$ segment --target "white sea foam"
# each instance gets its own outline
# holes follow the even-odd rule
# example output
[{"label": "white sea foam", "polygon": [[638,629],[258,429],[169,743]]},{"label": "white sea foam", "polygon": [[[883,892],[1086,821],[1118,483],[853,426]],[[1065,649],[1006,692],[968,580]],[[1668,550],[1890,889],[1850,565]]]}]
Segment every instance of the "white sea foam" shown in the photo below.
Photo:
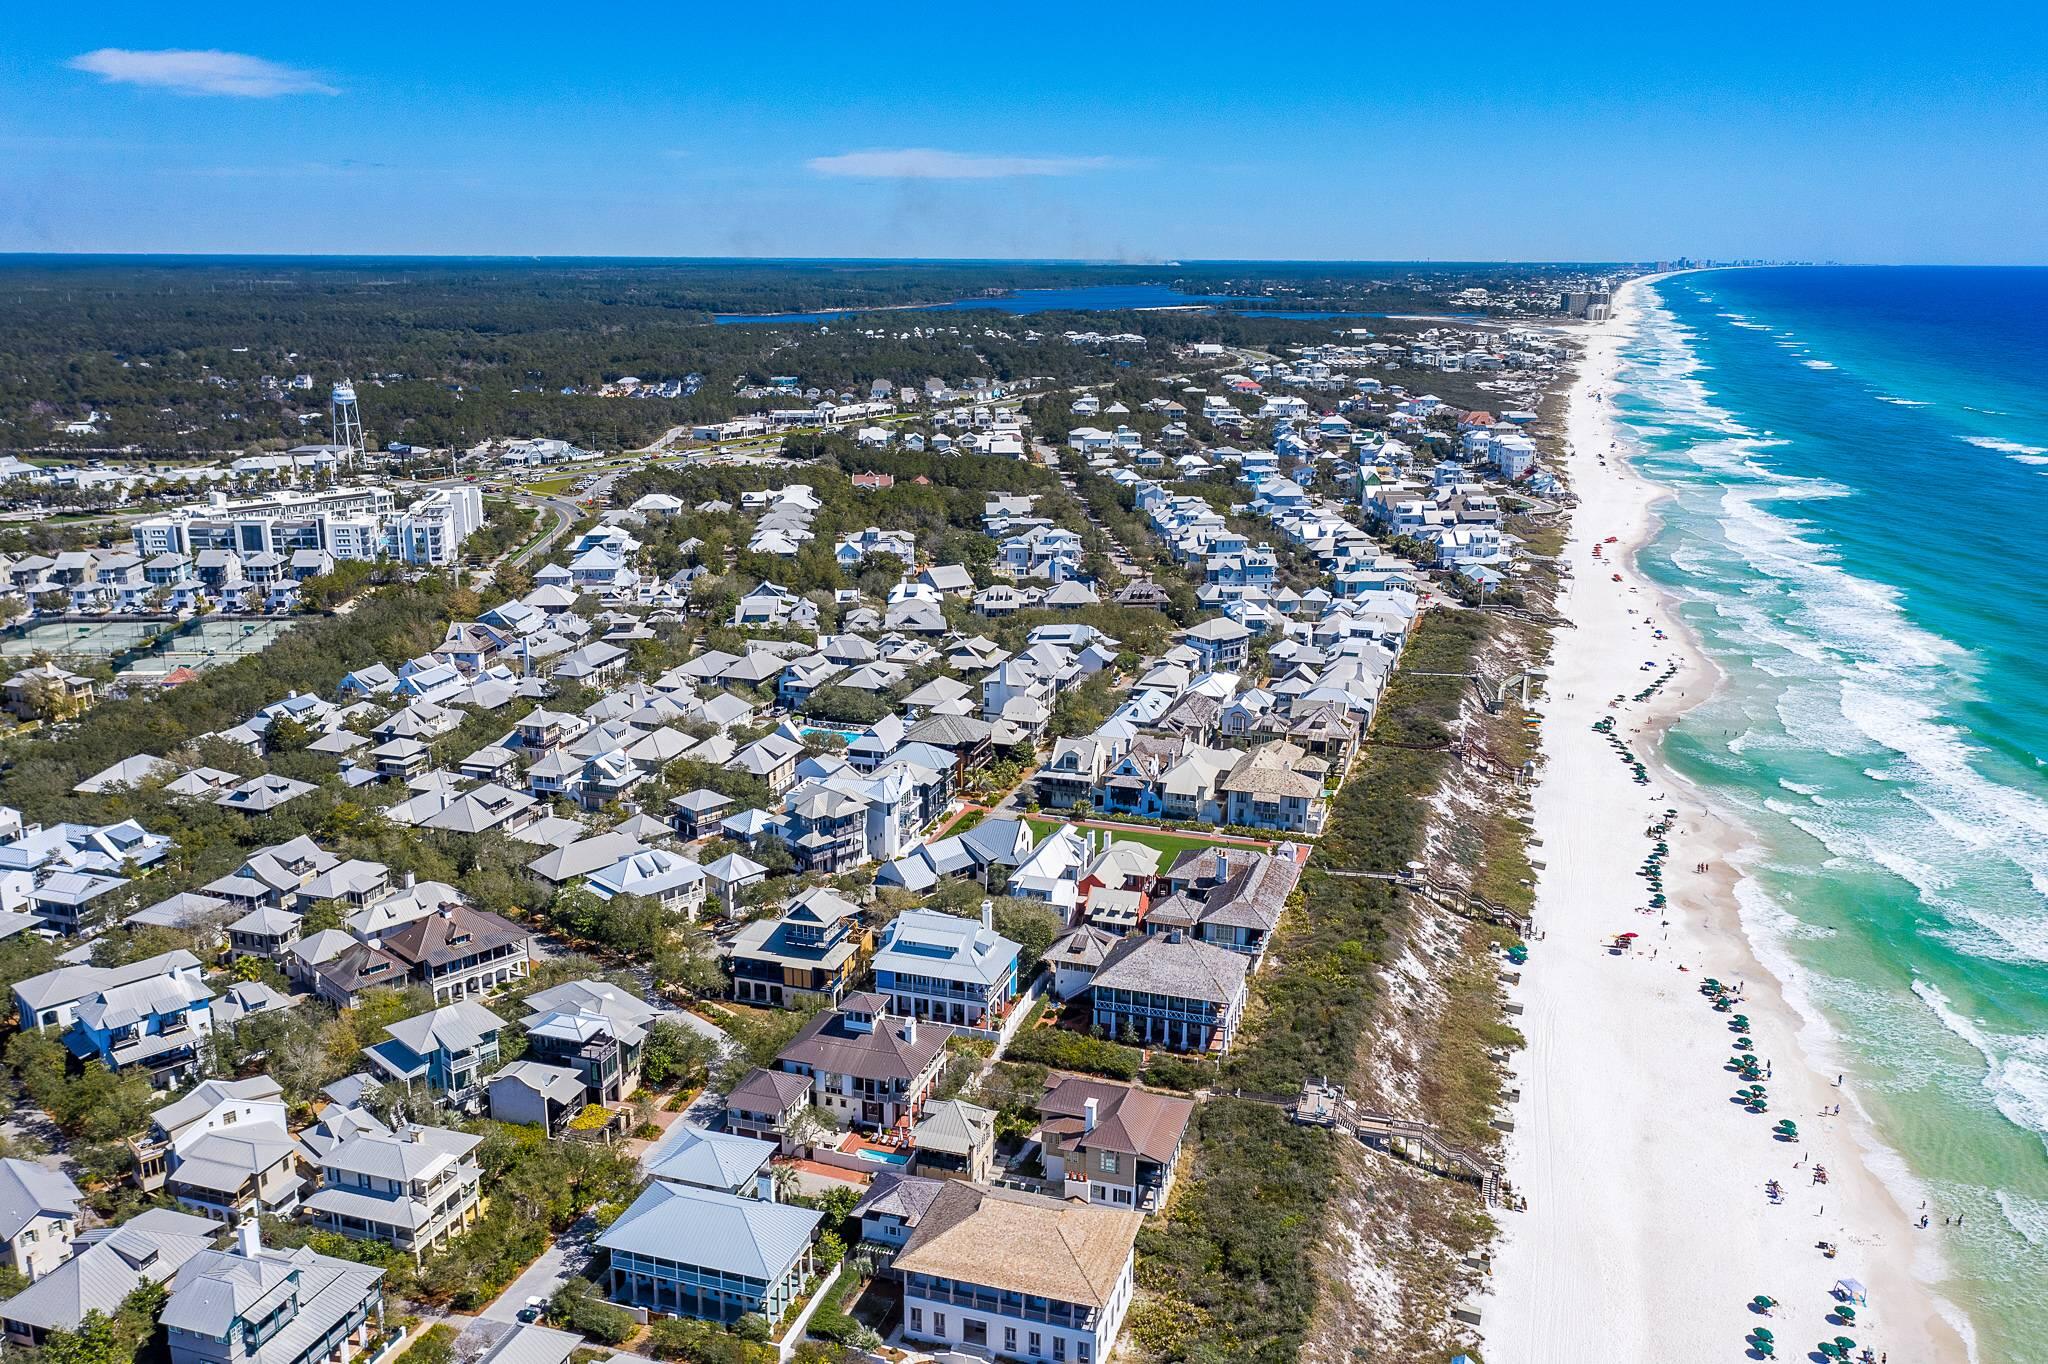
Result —
[{"label": "white sea foam", "polygon": [[1962,440],[1977,447],[2016,456],[2037,456],[2048,455],[2048,447],[2032,446],[1996,437],[1978,436],[1962,436]]},{"label": "white sea foam", "polygon": [[1982,1084],[1996,1109],[2016,1126],[2048,1137],[2048,1038],[2033,1036],[1997,1036],[1986,1031],[1979,1023],[1961,1015],[1939,988],[1923,979],[1914,980],[1912,990],[1949,1032],[1967,1043],[1981,1055],[1987,1068]]},{"label": "white sea foam", "polygon": [[1928,401],[1911,399],[1887,394],[1878,394],[1876,400],[1894,405],[1911,408],[1923,408],[1931,405]]},{"label": "white sea foam", "polygon": [[1707,499],[1681,492],[1699,510],[1717,509],[1719,538],[1768,582],[1717,583],[1700,573],[1690,585],[1721,621],[1714,632],[1735,645],[1746,669],[1783,684],[1768,688],[1778,724],[1732,736],[1718,747],[1753,766],[1767,765],[1772,750],[1818,751],[1851,760],[1874,782],[1871,800],[1836,812],[1816,803],[1768,802],[1774,813],[1818,841],[1843,869],[1883,870],[1914,886],[1922,903],[1938,911],[1962,950],[2005,961],[2048,961],[2047,881],[2035,881],[2035,895],[2003,883],[2002,861],[2033,877],[2048,873],[2048,803],[1983,774],[1971,736],[1942,717],[1967,690],[1975,660],[1967,651],[1909,621],[1896,590],[1845,571],[1836,554],[1774,505],[1849,494],[1837,485],[1773,472],[1759,457],[1763,436],[1714,403],[1682,349],[1686,329],[1666,323],[1656,334],[1673,349],[1646,366],[1655,399],[1674,420],[1699,429],[1703,436],[1687,451],[1696,467],[1720,485]]},{"label": "white sea foam", "polygon": [[1816,370],[1834,370],[1838,367],[1830,362],[1818,359],[1808,359],[1801,362],[1806,367]]},{"label": "white sea foam", "polygon": [[1799,783],[1781,775],[1777,780],[1779,787],[1796,794],[1812,797],[1817,796],[1822,788],[1817,786]]},{"label": "white sea foam", "polygon": [[2008,1225],[2033,1247],[2048,1244],[2048,1203],[2026,1198],[2001,1188],[1993,1191],[1995,1198]]}]

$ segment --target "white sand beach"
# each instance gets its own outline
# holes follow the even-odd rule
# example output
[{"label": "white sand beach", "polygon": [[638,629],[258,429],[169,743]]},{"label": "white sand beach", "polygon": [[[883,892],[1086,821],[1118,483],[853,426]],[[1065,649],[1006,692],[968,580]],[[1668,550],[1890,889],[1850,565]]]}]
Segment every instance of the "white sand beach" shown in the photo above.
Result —
[{"label": "white sand beach", "polygon": [[[1621,463],[1606,405],[1621,336],[1643,293],[1634,283],[1618,294],[1615,320],[1594,327],[1570,403],[1570,481],[1581,498],[1566,555],[1573,575],[1559,606],[1578,628],[1561,630],[1543,708],[1546,761],[1534,802],[1540,876],[1530,963],[1510,997],[1525,1008],[1507,1176],[1529,1208],[1501,1214],[1505,1233],[1483,1309],[1487,1359],[1502,1364],[1579,1364],[1582,1360],[1723,1361],[1750,1358],[1745,1339],[1759,1325],[1775,1333],[1777,1359],[1806,1359],[1819,1341],[1844,1334],[1902,1364],[1965,1360],[1968,1351],[1921,1277],[1938,1266],[1939,1216],[1926,1232],[1869,1169],[1854,1099],[1801,1055],[1798,1017],[1744,940],[1733,891],[1742,832],[1657,768],[1656,733],[1713,689],[1714,673],[1631,561],[1654,527],[1655,490]],[[1741,983],[1757,1055],[1770,1063],[1768,1115],[1751,1114],[1732,1100],[1740,1081],[1727,1067],[1736,1034],[1698,989],[1706,977]],[[1664,873],[1669,907],[1643,914],[1650,891],[1638,872],[1653,843],[1646,831],[1668,806],[1678,811]],[[1831,1321],[1831,1287],[1841,1278],[1860,1279],[1870,1293],[1852,1328]],[[1606,718],[1650,769],[1643,786],[1594,723]],[[1645,688],[1673,661],[1679,671],[1651,701],[1608,703]],[[1772,1124],[1785,1117],[1798,1124],[1797,1141],[1774,1140]],[[1607,944],[1624,931],[1640,934],[1632,951],[1612,952]],[[1782,1304],[1769,1318],[1748,1307],[1758,1293]],[[1766,1197],[1770,1179],[1782,1182],[1781,1204]],[[1835,1242],[1839,1256],[1829,1260],[1816,1243]],[[1656,640],[1645,614],[1671,636]]]}]

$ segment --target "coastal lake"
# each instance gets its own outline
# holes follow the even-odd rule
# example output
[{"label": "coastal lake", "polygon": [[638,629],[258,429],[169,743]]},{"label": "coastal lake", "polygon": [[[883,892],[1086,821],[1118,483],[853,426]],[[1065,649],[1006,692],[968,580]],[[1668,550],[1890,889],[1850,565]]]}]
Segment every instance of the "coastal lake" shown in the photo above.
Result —
[{"label": "coastal lake", "polygon": [[1151,309],[1229,309],[1250,316],[1310,321],[1352,318],[1386,318],[1391,314],[1366,312],[1292,312],[1274,308],[1273,298],[1257,296],[1185,294],[1161,285],[1116,285],[1050,289],[1017,290],[1006,294],[887,309],[715,315],[717,324],[816,324],[837,322],[858,316],[875,317],[878,313],[901,312],[995,311],[1018,315],[1065,311],[1117,311]]},{"label": "coastal lake", "polygon": [[1728,678],[1720,693],[1682,718],[1665,743],[1671,765],[1758,837],[1736,897],[1749,935],[1811,1022],[1807,1040],[1865,1108],[1893,1155],[1875,1161],[1910,1211],[1926,1198],[1933,1227],[1890,1233],[1923,1237],[1946,1252],[1954,1275],[1940,1291],[1969,1317],[1981,1360],[2048,1362],[2048,707],[2040,703],[2040,660],[2048,645],[2048,587],[2033,568],[2048,492],[2048,271],[1989,269],[1783,269],[1681,274],[1653,286],[1658,300],[1624,346],[1614,405],[1636,440],[1635,467],[1669,492],[1661,535],[1640,557]]}]

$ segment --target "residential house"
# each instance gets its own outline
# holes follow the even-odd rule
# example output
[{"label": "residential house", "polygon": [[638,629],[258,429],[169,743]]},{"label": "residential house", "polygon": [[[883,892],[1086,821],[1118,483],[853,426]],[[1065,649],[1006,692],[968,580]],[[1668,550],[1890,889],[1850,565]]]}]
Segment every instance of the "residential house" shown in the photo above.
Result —
[{"label": "residential house", "polygon": [[753,1197],[774,1202],[775,1194],[770,1161],[779,1152],[775,1141],[710,1130],[686,1121],[673,1125],[660,1145],[642,1158],[646,1169],[655,1179],[727,1193],[739,1197]]},{"label": "residential house", "polygon": [[860,1221],[862,1243],[881,1249],[891,1255],[905,1244],[945,1185],[944,1180],[884,1171],[877,1174],[850,1215]]},{"label": "residential house", "polygon": [[169,1169],[164,1189],[185,1209],[233,1226],[265,1215],[288,1217],[297,1211],[305,1184],[297,1172],[297,1148],[282,1123],[258,1122],[243,1126],[200,1133],[183,1146]]},{"label": "residential house", "polygon": [[799,1297],[811,1273],[811,1244],[823,1214],[812,1210],[656,1178],[596,1240],[609,1254],[608,1296],[615,1302],[668,1314],[728,1323],[747,1315],[763,1316],[771,1323],[780,1322]]},{"label": "residential house", "polygon": [[408,1086],[418,1082],[459,1102],[498,1066],[500,1051],[499,1035],[505,1024],[491,1009],[465,999],[385,1026],[386,1040],[362,1048],[375,1073]]},{"label": "residential house", "polygon": [[1181,854],[1162,878],[1169,893],[1153,904],[1143,924],[1148,933],[1161,933],[1179,930],[1201,941],[1246,954],[1256,961],[1263,955],[1301,871],[1291,845],[1283,845],[1278,855],[1221,846]]},{"label": "residential house", "polygon": [[825,887],[814,887],[791,901],[779,919],[753,921],[743,926],[731,946],[726,962],[733,978],[733,996],[742,1002],[782,1007],[820,1001],[835,1006],[862,970],[874,943],[860,909]]},{"label": "residential house", "polygon": [[913,1150],[912,1173],[935,1178],[963,1179],[985,1184],[994,1176],[995,1114],[993,1110],[958,1099],[931,1102],[910,1133]]},{"label": "residential house", "polygon": [[811,1075],[781,1070],[754,1069],[726,1095],[724,1113],[726,1130],[737,1134],[777,1143],[786,1155],[794,1150],[792,1127],[797,1116],[812,1105],[814,1081]]},{"label": "residential house", "polygon": [[1320,831],[1328,806],[1322,795],[1329,764],[1289,742],[1278,740],[1258,745],[1245,752],[1221,784],[1225,800],[1225,822],[1232,825],[1286,830],[1312,834]]},{"label": "residential house", "polygon": [[412,978],[429,987],[437,1001],[451,1001],[482,994],[528,975],[531,937],[527,930],[498,915],[458,903],[443,903],[440,907],[382,936],[381,949],[405,964]]},{"label": "residential house", "polygon": [[662,1011],[606,981],[576,980],[537,993],[527,999],[528,1014],[523,1021],[530,1056],[538,1062],[572,1071],[579,1078],[587,1102],[610,1105],[623,1101],[638,1091],[643,1053],[652,1024]]},{"label": "residential house", "polygon": [[14,990],[20,1028],[59,1032],[74,1057],[99,1060],[113,1070],[140,1064],[148,1070],[153,1084],[168,1085],[197,1069],[204,1039],[213,1026],[208,1005],[214,996],[203,980],[199,960],[190,953],[180,949],[118,967],[73,966],[60,968],[17,983]]},{"label": "residential house", "polygon": [[416,1261],[475,1222],[479,1215],[481,1171],[471,1156],[483,1138],[442,1128],[409,1125],[392,1132],[373,1126],[358,1130],[319,1155],[321,1187],[305,1200],[308,1221],[317,1228],[355,1239],[377,1241],[411,1254]]},{"label": "residential house", "polygon": [[1084,923],[1073,928],[1056,940],[1046,953],[1045,960],[1052,977],[1052,991],[1055,998],[1062,1001],[1073,999],[1089,987],[1097,970],[1120,939],[1119,935],[1090,923]]},{"label": "residential house", "polygon": [[382,1269],[301,1249],[264,1249],[256,1222],[243,1223],[232,1251],[201,1251],[177,1270],[159,1320],[166,1334],[170,1364],[304,1364],[316,1360],[342,1364],[373,1349],[383,1332]]},{"label": "residential house", "polygon": [[134,1179],[145,1192],[161,1188],[173,1165],[197,1139],[210,1133],[266,1126],[285,1128],[289,1114],[279,1085],[266,1075],[239,1079],[209,1079],[201,1082],[182,1098],[152,1113],[149,1131],[128,1143],[135,1158]]},{"label": "residential house", "polygon": [[1226,617],[1217,617],[1199,623],[1184,632],[1181,637],[1196,651],[1204,668],[1210,670],[1241,671],[1246,660],[1250,633],[1243,625]]},{"label": "residential house", "polygon": [[708,881],[704,866],[690,858],[666,849],[646,848],[590,875],[584,886],[606,902],[620,895],[644,897],[656,901],[664,909],[692,921],[705,899]]},{"label": "residential house", "polygon": [[1142,1219],[1140,1213],[957,1181],[948,1181],[922,1215],[893,1264],[903,1286],[903,1336],[909,1341],[1004,1357],[1095,1364],[1110,1358],[1134,1292],[1134,1241]]},{"label": "residential house", "polygon": [[1166,934],[1128,937],[1112,949],[1094,975],[1089,991],[1093,1025],[1112,1038],[1135,1037],[1140,1044],[1197,1052],[1225,1052],[1234,1037],[1246,999],[1250,962],[1244,954],[1193,940],[1177,929]]},{"label": "residential house", "polygon": [[872,994],[848,995],[837,1009],[820,1013],[808,1021],[777,1059],[779,1069],[811,1080],[812,1103],[840,1123],[870,1129],[907,1131],[920,1114],[942,1071],[949,1029],[919,1023],[914,1017],[892,1016],[886,997]]},{"label": "residential house", "polygon": [[1165,1204],[1194,1106],[1189,1100],[1081,1075],[1048,1076],[1046,1093],[1039,1103],[1041,1140],[1047,1176],[1070,1199],[1151,1213]]},{"label": "residential house", "polygon": [[873,959],[878,991],[889,999],[892,1011],[910,1017],[973,1027],[995,1027],[1017,995],[1017,944],[995,932],[987,904],[979,921],[925,909],[908,910],[887,925]]},{"label": "residential house", "polygon": [[164,1208],[147,1208],[117,1226],[97,1228],[78,1237],[74,1255],[49,1269],[28,1288],[0,1304],[6,1338],[22,1345],[41,1345],[52,1331],[76,1332],[87,1314],[94,1311],[111,1318],[136,1288],[166,1282],[191,1258],[209,1250],[221,1231],[217,1222]]},{"label": "residential house", "polygon": [[83,1195],[67,1175],[31,1160],[10,1157],[0,1161],[0,1241],[4,1241],[7,1266],[30,1281],[38,1280],[70,1256]]}]

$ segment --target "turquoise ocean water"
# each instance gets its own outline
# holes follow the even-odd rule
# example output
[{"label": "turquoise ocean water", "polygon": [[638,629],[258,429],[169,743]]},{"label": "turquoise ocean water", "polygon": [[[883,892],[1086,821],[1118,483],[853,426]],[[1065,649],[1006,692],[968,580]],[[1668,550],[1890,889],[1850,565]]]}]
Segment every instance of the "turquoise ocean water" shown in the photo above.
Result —
[{"label": "turquoise ocean water", "polygon": [[1980,1360],[2048,1361],[2048,578],[2041,551],[2048,528],[2048,269],[1775,269],[1678,275],[1651,287],[1657,301],[1625,344],[1615,406],[1636,438],[1635,467],[1672,493],[1641,567],[1680,600],[1682,614],[1729,678],[1719,695],[1687,714],[1667,740],[1668,761],[1761,840],[1739,895],[1744,918],[1767,961],[1798,966],[1800,1005],[1819,1021],[1828,1066],[1845,1070],[1890,1151],[1878,1169],[1963,1227],[1910,1234],[1943,1238],[1952,1274],[1942,1291],[1972,1322]]}]

